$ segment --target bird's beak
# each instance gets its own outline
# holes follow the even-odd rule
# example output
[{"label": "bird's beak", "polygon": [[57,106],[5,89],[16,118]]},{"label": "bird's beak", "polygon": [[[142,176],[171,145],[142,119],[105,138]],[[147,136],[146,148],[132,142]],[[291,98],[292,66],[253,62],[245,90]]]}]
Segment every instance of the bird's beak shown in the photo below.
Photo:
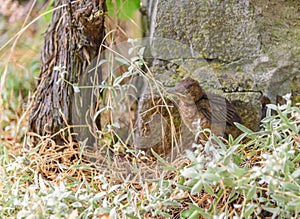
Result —
[{"label": "bird's beak", "polygon": [[173,94],[177,94],[178,93],[175,88],[176,87],[174,87],[166,89],[167,92]]}]

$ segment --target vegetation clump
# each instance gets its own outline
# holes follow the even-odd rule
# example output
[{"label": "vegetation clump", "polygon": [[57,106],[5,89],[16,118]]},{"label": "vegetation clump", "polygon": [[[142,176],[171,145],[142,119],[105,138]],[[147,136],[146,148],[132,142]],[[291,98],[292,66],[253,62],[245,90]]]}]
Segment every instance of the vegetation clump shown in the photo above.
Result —
[{"label": "vegetation clump", "polygon": [[[212,134],[205,145],[194,145],[194,151],[187,151],[186,156],[172,165],[156,154],[146,161],[144,153],[125,148],[119,151],[132,157],[128,165],[136,166],[139,162],[152,162],[161,167],[160,177],[150,180],[140,180],[136,178],[132,180],[116,178],[112,175],[106,173],[114,169],[98,169],[89,160],[85,160],[78,145],[70,144],[63,146],[58,146],[48,138],[44,138],[37,153],[36,149],[29,149],[25,143],[23,149],[16,152],[10,151],[10,145],[6,142],[1,142],[0,147],[0,183],[1,199],[0,218],[16,217],[21,218],[28,217],[81,218],[107,216],[111,218],[160,218],[171,217],[196,218],[200,217],[207,218],[213,217],[224,218],[263,218],[267,217],[280,218],[295,218],[299,217],[300,199],[300,165],[300,108],[291,105],[290,96],[286,96],[287,102],[284,106],[268,105],[267,117],[263,120],[260,131],[254,132],[241,125],[237,125],[243,132],[237,139],[230,138],[227,143]],[[51,148],[47,151],[43,150],[45,144]],[[199,130],[205,132],[210,130]]]},{"label": "vegetation clump", "polygon": [[[77,143],[68,138],[63,144],[58,145],[51,136],[33,136],[39,139],[39,144],[34,148],[26,132],[26,123],[30,101],[25,104],[26,100],[31,98],[29,90],[33,89],[33,74],[38,75],[38,57],[29,52],[22,56],[22,51],[17,53],[12,49],[11,53],[5,52],[0,56],[12,58],[6,62],[0,62],[1,75],[0,120],[0,218],[147,218],[299,218],[300,198],[300,104],[292,105],[291,95],[285,95],[286,102],[284,105],[267,104],[267,115],[261,122],[260,130],[255,132],[242,125],[236,124],[242,132],[236,139],[230,136],[228,140],[221,139],[213,134],[208,129],[200,130],[198,134],[211,133],[204,144],[196,144],[181,157],[171,163],[153,151],[150,155],[114,140],[112,134],[115,128],[113,124],[102,134],[101,145],[103,153],[95,155],[101,160],[105,160],[106,164],[96,163],[87,157],[84,150],[85,142]],[[141,55],[129,63],[124,59],[118,59],[122,64],[129,65],[130,72],[115,78],[115,87],[107,85],[113,92],[116,86],[121,92],[124,85],[120,81],[134,75],[143,74],[140,70],[144,64]],[[17,46],[19,50],[38,49],[26,45]],[[119,167],[131,170],[129,175],[121,174]],[[23,69],[21,77],[15,77],[14,71],[21,72],[19,68]],[[83,89],[72,83],[75,92]],[[17,64],[13,68],[8,65],[13,61]],[[37,42],[28,40],[33,45],[40,46]],[[144,173],[149,173],[150,179],[144,178]],[[21,61],[31,66],[21,65]],[[135,47],[140,52],[143,48]],[[63,131],[70,131],[69,126]],[[29,78],[28,83],[24,83]]]}]

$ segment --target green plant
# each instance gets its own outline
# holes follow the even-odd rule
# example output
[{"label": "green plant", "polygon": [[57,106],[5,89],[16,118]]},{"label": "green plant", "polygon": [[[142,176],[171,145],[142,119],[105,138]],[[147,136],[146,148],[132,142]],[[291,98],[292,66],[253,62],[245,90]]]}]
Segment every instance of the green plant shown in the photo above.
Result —
[{"label": "green plant", "polygon": [[[155,164],[159,171],[159,177],[154,180],[141,180],[131,181],[125,178],[122,182],[113,176],[118,170],[111,168],[96,168],[90,163],[83,163],[83,147],[78,153],[72,148],[64,151],[59,145],[58,154],[73,151],[79,159],[66,164],[57,159],[51,162],[51,149],[45,156],[38,153],[36,147],[18,154],[12,154],[4,143],[0,143],[0,218],[7,218],[68,218],[78,217],[82,218],[99,217],[104,214],[114,218],[164,218],[179,215],[183,218],[197,218],[201,216],[207,218],[253,218],[270,216],[274,218],[295,218],[299,217],[300,201],[300,141],[299,137],[300,127],[300,108],[291,106],[290,96],[286,96],[287,104],[282,106],[268,105],[267,117],[263,120],[260,132],[254,132],[241,125],[236,125],[244,132],[235,139],[230,136],[227,142],[211,134],[207,142],[203,145],[194,145],[194,150],[187,152],[186,157],[175,163],[170,164],[153,152],[154,156],[157,160]],[[113,66],[117,61],[117,66],[126,66],[126,71],[119,76],[111,67],[110,77],[96,88],[104,91],[104,96],[111,93],[112,102],[117,104],[105,105],[99,109],[98,114],[106,110],[115,111],[120,99],[126,98],[128,86],[124,81],[136,75],[141,75],[148,80],[152,80],[151,75],[145,75],[142,69],[146,64],[143,58],[144,48],[140,45],[132,44],[130,51],[132,55],[130,60],[112,50],[113,56],[99,64],[109,63]],[[114,153],[123,152],[128,156],[132,156],[131,165],[137,167],[137,160],[146,154],[125,147],[121,147],[115,142],[111,141]],[[48,169],[56,168],[60,171],[55,174],[55,180],[44,175]],[[106,132],[115,134],[119,126],[117,122],[107,126]],[[61,73],[61,82],[67,82],[64,77],[66,73],[62,66],[55,69]],[[81,92],[86,88],[71,84],[75,91]],[[76,178],[71,173],[80,173],[80,178]],[[47,139],[45,144],[52,143],[51,139]],[[210,130],[199,130],[199,132],[210,132]],[[187,158],[189,162],[181,162]],[[25,141],[24,146],[29,142]]]},{"label": "green plant", "polygon": [[108,10],[108,14],[114,17],[125,20],[132,19],[134,11],[138,10],[140,6],[140,0],[114,0],[116,1],[111,0],[107,0],[106,2]]},{"label": "green plant", "polygon": [[[51,20],[52,15],[52,11],[54,7],[53,8],[54,2],[54,0],[50,0],[47,2],[47,6],[44,10],[40,11],[40,14],[44,14],[44,16],[42,18],[44,21],[45,22],[49,24]],[[42,3],[45,1],[43,0],[39,0],[40,3]]]},{"label": "green plant", "polygon": [[[195,152],[188,152],[188,158],[193,162],[180,173],[186,178],[185,185],[189,187],[192,195],[203,192],[209,194],[212,198],[212,202],[208,209],[190,204],[191,213],[198,213],[205,217],[210,217],[217,215],[227,218],[234,208],[234,215],[240,218],[261,217],[268,215],[281,218],[297,218],[299,213],[296,209],[300,209],[300,169],[299,165],[300,157],[299,149],[300,145],[299,141],[300,125],[300,108],[291,106],[290,95],[286,95],[287,104],[282,106],[268,105],[268,117],[263,120],[260,132],[254,132],[239,124],[237,125],[244,133],[240,135],[237,139],[230,138],[228,144],[224,143],[212,134],[210,138],[203,147],[197,144]],[[248,138],[247,143],[241,143],[244,138]],[[271,110],[275,111],[277,115],[271,115]],[[218,206],[222,203],[222,207]]]}]

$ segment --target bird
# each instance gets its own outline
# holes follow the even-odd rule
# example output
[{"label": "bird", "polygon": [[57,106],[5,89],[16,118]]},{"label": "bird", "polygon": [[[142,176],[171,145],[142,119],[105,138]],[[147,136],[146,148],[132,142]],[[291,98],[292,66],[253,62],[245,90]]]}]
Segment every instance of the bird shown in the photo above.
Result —
[{"label": "bird", "polygon": [[230,133],[233,137],[237,137],[240,133],[239,129],[235,125],[234,123],[238,123],[242,124],[242,120],[239,115],[236,111],[234,106],[223,96],[207,92],[204,91],[197,80],[187,77],[176,84],[174,88],[169,90],[170,94],[175,94],[178,100],[176,104],[178,108],[181,118],[190,131],[195,134],[200,130],[197,127],[197,121],[202,129],[209,128],[212,132],[218,136],[227,137]]}]

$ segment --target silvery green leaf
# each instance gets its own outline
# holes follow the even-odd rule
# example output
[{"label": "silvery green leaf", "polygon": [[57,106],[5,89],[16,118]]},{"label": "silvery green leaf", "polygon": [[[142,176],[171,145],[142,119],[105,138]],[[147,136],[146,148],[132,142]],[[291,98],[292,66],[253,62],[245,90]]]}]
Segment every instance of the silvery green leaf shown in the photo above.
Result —
[{"label": "silvery green leaf", "polygon": [[202,177],[206,180],[205,181],[213,182],[217,182],[221,179],[220,178],[218,175],[211,173],[205,172],[207,173],[204,173]]},{"label": "silvery green leaf", "polygon": [[277,111],[278,109],[278,107],[276,105],[272,104],[267,104],[266,106],[270,109]]},{"label": "silvery green leaf", "polygon": [[114,185],[109,189],[108,193],[114,192],[116,190],[122,186],[120,185],[116,184],[118,185]]},{"label": "silvery green leaf", "polygon": [[295,179],[300,179],[300,168],[296,169],[292,174],[292,177]]},{"label": "silvery green leaf", "polygon": [[104,197],[108,194],[105,192],[101,192],[97,193],[97,194],[93,196],[93,200],[96,201],[101,201],[103,197]]},{"label": "silvery green leaf", "polygon": [[257,206],[254,204],[249,204],[245,209],[244,214],[244,218],[249,218],[252,214],[254,211],[254,210]]},{"label": "silvery green leaf", "polygon": [[203,187],[204,185],[204,189],[209,195],[214,196],[214,191],[210,185],[206,183],[204,183]]},{"label": "silvery green leaf", "polygon": [[128,61],[129,60],[124,59],[120,57],[115,57],[115,60],[122,64],[129,66],[130,65]]},{"label": "silvery green leaf", "polygon": [[142,57],[143,57],[145,49],[145,47],[141,47],[138,53],[139,56]]},{"label": "silvery green leaf", "polygon": [[75,208],[81,208],[82,206],[83,205],[79,202],[73,202],[75,203],[71,203],[71,206]]},{"label": "silvery green leaf", "polygon": [[73,89],[75,93],[79,93],[80,91],[79,87],[77,85],[73,85]]},{"label": "silvery green leaf", "polygon": [[188,168],[189,167],[185,168],[181,171],[181,175],[185,177],[186,178],[194,178],[198,176],[199,175],[198,171],[197,171],[193,168],[192,167]]},{"label": "silvery green leaf", "polygon": [[191,192],[191,194],[194,195],[198,193],[202,190],[203,186],[202,181],[200,180],[192,187]]},{"label": "silvery green leaf", "polygon": [[236,128],[238,128],[245,133],[249,134],[253,134],[253,131],[244,126],[240,124],[235,122],[234,124],[238,127]]},{"label": "silvery green leaf", "polygon": [[256,196],[256,192],[257,190],[255,185],[253,185],[251,189],[247,192],[246,198],[247,200],[251,200],[254,196],[255,194]]}]

